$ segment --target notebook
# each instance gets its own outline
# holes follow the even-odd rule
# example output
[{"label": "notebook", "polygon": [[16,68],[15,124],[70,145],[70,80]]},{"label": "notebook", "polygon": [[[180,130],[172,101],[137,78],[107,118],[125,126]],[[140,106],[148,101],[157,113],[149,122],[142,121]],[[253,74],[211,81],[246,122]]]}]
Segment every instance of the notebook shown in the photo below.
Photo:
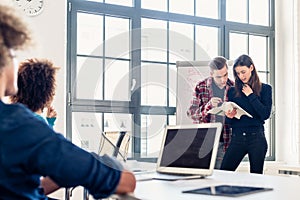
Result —
[{"label": "notebook", "polygon": [[203,123],[201,124],[182,125],[172,126],[168,126],[165,128],[160,151],[157,162],[157,165],[155,173],[151,172],[146,174],[136,176],[138,180],[156,179],[167,180],[172,180],[196,178],[201,178],[212,175],[215,164],[217,154],[218,146],[222,128],[222,123]]}]

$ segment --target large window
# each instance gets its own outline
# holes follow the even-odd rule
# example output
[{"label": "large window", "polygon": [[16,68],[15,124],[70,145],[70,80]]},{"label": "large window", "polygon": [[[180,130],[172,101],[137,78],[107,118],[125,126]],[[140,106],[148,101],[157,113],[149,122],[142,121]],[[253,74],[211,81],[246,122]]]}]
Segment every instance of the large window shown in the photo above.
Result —
[{"label": "large window", "polygon": [[[169,0],[68,0],[68,65],[67,87],[68,91],[67,120],[67,137],[76,144],[90,151],[97,151],[101,132],[121,131],[125,130],[130,133],[132,137],[129,156],[135,159],[150,160],[156,160],[163,132],[165,125],[176,124],[177,74],[176,61],[206,61],[211,58],[220,55],[232,60],[245,53],[250,55],[254,61],[262,81],[274,85],[274,0],[187,0],[183,1]],[[270,146],[267,159],[274,160],[274,115],[266,122],[266,135]]]}]

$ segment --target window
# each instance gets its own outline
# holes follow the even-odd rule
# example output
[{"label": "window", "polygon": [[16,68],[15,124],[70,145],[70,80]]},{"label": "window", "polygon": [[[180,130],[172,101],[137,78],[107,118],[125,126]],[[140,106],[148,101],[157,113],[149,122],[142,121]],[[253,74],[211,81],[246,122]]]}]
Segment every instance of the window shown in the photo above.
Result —
[{"label": "window", "polygon": [[101,2],[109,4],[113,4],[127,6],[132,6],[132,2],[134,1],[131,0],[90,0],[88,1]]},{"label": "window", "polygon": [[169,0],[169,12],[173,13],[177,13],[189,15],[193,15],[194,13],[194,0],[187,0],[183,1],[173,0]]},{"label": "window", "polygon": [[271,20],[270,15],[271,5],[274,3],[267,0],[229,0],[231,1],[226,1],[226,20],[231,21],[237,22],[246,23],[257,25],[269,26]]},{"label": "window", "polygon": [[196,42],[195,54],[196,60],[203,60],[207,58],[207,56],[209,57],[213,57],[216,55],[218,55],[219,49],[218,41],[219,33],[219,28],[206,26],[196,26],[195,42]]},{"label": "window", "polygon": [[[233,60],[243,53],[248,54],[253,58],[262,82],[274,85],[274,0],[188,0],[184,1],[170,0],[68,0],[70,8],[68,14],[68,71],[67,82],[68,92],[67,121],[67,137],[76,144],[91,151],[96,151],[99,133],[113,129],[121,132],[125,127],[132,137],[129,157],[143,160],[154,161],[157,157],[163,130],[166,125],[176,124],[177,74],[176,61],[208,60],[213,57],[220,55]],[[270,146],[267,159],[274,160],[274,130],[275,124],[273,115],[266,123],[266,136]]]},{"label": "window", "polygon": [[[270,37],[267,35],[263,36],[257,35],[253,32],[241,33],[229,32],[230,37],[229,44],[230,49],[229,54],[229,58],[233,60],[242,54],[248,54],[252,58],[259,76],[260,80],[265,83],[271,83],[271,78],[270,76],[271,72],[271,68],[270,63],[267,56],[269,53],[268,45],[270,42]],[[272,123],[273,125],[272,118],[266,121],[265,124],[266,134],[266,138],[269,144],[271,144],[273,139],[271,132],[273,130]],[[271,157],[272,152],[270,152],[271,148],[268,148],[267,156]]]},{"label": "window", "polygon": [[219,19],[219,1],[217,0],[202,0],[200,1],[195,1],[195,4],[196,16],[204,17],[208,18]]},{"label": "window", "polygon": [[245,23],[247,23],[247,1],[249,0],[228,0],[230,1],[226,1],[226,20],[231,21]]},{"label": "window", "polygon": [[159,11],[167,11],[167,0],[142,0],[141,3],[141,7],[144,9],[149,9]]}]

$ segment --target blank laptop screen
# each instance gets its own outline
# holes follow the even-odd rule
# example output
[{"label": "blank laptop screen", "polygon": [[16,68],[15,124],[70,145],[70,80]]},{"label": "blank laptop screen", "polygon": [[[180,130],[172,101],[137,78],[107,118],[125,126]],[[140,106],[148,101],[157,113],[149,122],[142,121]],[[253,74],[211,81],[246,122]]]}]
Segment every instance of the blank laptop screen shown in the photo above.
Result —
[{"label": "blank laptop screen", "polygon": [[185,128],[177,129],[168,129],[166,135],[165,141],[161,157],[160,166],[163,167],[190,168],[194,168],[209,169],[211,160],[213,147],[216,135],[217,128],[213,127],[212,128],[184,129]]}]

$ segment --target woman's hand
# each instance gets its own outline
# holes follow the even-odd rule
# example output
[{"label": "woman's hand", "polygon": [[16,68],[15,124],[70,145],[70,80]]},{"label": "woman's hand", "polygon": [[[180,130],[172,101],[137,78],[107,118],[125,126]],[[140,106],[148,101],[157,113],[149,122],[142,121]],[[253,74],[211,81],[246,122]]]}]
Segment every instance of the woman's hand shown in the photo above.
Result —
[{"label": "woman's hand", "polygon": [[53,106],[49,106],[47,109],[47,116],[45,117],[50,118],[56,118],[57,117],[57,113]]},{"label": "woman's hand", "polygon": [[231,110],[227,110],[229,111],[225,112],[226,117],[231,118],[229,119],[235,118],[233,117],[237,114],[237,110],[238,109],[234,108]]},{"label": "woman's hand", "polygon": [[248,96],[253,93],[253,91],[251,87],[247,84],[244,84],[242,90],[243,93],[247,96]]}]

